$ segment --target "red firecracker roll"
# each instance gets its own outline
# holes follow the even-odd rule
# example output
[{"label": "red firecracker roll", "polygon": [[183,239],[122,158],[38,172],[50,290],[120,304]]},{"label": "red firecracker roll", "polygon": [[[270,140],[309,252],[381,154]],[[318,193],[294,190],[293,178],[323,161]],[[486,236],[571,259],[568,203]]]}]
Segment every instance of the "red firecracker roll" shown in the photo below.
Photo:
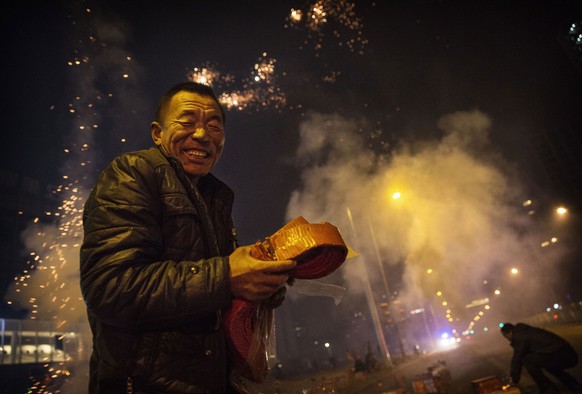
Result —
[{"label": "red firecracker roll", "polygon": [[[255,322],[258,321],[259,309],[259,305],[257,304],[234,298],[231,308],[226,311],[223,315],[224,326],[229,344],[229,348],[235,369],[240,375],[254,382],[262,382],[266,377],[268,373],[268,361],[264,354],[264,349],[258,346],[258,342],[253,343],[253,339],[256,334],[254,330],[256,326]],[[251,351],[252,346],[256,347]],[[268,316],[264,316],[266,321]],[[264,311],[263,307],[260,311]]]},{"label": "red firecracker roll", "polygon": [[[329,223],[312,224],[302,217],[298,217],[287,224],[270,237],[256,243],[251,251],[252,256],[261,260],[294,260],[298,263],[296,267],[290,274],[290,278],[309,279],[317,279],[328,275],[335,271],[347,258],[348,249],[337,228]],[[234,299],[231,308],[224,313],[224,324],[234,363],[235,370],[242,376],[255,382],[262,382],[268,374],[268,362],[266,354],[266,345],[272,322],[272,309],[262,307],[258,304],[236,299]]]},{"label": "red firecracker roll", "polygon": [[261,242],[257,242],[250,254],[255,258],[263,260],[297,260],[297,266],[290,276],[301,279],[315,279],[324,277],[335,271],[345,260],[348,250],[337,228],[329,223],[310,224],[304,217],[298,217],[287,224],[274,234]]}]

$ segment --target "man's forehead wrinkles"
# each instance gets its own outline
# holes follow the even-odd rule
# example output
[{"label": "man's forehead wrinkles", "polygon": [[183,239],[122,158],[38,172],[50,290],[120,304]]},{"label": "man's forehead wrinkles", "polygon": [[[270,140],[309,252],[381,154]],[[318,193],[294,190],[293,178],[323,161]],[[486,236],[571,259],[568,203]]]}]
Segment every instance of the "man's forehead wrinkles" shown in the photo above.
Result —
[{"label": "man's forehead wrinkles", "polygon": [[192,111],[201,110],[205,112],[219,112],[219,109],[218,109],[216,104],[212,103],[201,103],[197,101],[183,100],[182,103],[182,111],[180,112],[187,112]]}]

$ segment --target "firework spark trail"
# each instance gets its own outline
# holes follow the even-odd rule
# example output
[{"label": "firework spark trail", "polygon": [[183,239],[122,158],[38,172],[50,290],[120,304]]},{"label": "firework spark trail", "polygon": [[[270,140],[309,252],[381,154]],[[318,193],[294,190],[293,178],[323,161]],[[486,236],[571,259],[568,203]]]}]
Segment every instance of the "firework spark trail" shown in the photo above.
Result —
[{"label": "firework spark trail", "polygon": [[37,219],[23,234],[26,248],[31,251],[24,272],[15,278],[14,289],[15,297],[20,298],[20,294],[26,298],[30,312],[29,318],[33,320],[54,321],[57,329],[62,330],[68,328],[67,323],[74,315],[76,322],[84,313],[84,308],[78,288],[77,274],[78,268],[78,249],[82,238],[81,229],[82,224],[81,215],[83,198],[80,194],[80,188],[74,187],[74,193],[69,186],[65,186],[64,191],[70,190],[71,195],[67,196],[54,215],[56,220],[51,224],[40,223]]},{"label": "firework spark trail", "polygon": [[[49,225],[36,218],[23,234],[26,249],[31,250],[23,275],[16,277],[14,287],[15,299],[27,299],[30,310],[29,319],[56,321],[57,327],[64,328],[67,319],[62,311],[75,311],[84,310],[76,278],[78,274],[78,251],[82,235],[82,223],[81,214],[86,192],[81,181],[83,168],[92,163],[92,154],[90,150],[93,140],[93,131],[98,128],[98,117],[94,109],[94,101],[79,94],[69,104],[67,110],[72,117],[75,131],[68,140],[70,145],[63,150],[67,156],[62,169],[62,184],[56,187],[52,194],[62,202],[55,212],[46,212],[47,217],[52,218]],[[76,48],[74,58],[66,63],[72,68],[73,79],[77,80],[82,74],[84,78],[77,83],[81,92],[90,92],[88,81],[92,79],[93,69],[89,66],[91,57]],[[84,44],[89,45],[95,42],[95,37],[90,35]]]},{"label": "firework spark trail", "polygon": [[[30,311],[27,319],[48,322],[56,331],[80,333],[84,341],[90,340],[85,309],[79,287],[79,251],[83,236],[82,221],[83,206],[92,180],[90,175],[96,154],[95,137],[107,109],[114,106],[125,110],[126,105],[134,106],[141,101],[128,99],[124,89],[131,90],[139,70],[131,58],[122,47],[125,42],[123,27],[118,22],[114,25],[103,21],[89,8],[81,9],[78,4],[72,14],[80,14],[71,18],[71,29],[75,47],[72,56],[66,63],[69,68],[71,83],[76,93],[66,109],[71,118],[72,130],[64,149],[65,159],[61,170],[63,182],[52,192],[60,203],[55,212],[46,212],[47,220],[35,219],[23,234],[25,248],[30,251],[26,266],[21,275],[17,276],[9,293],[9,304],[27,304]],[[60,383],[71,375],[66,365],[70,362],[75,363],[79,377],[83,381],[83,369],[90,352],[90,344],[80,343],[81,353],[69,357],[57,367],[53,364],[47,364],[44,378],[31,381],[28,393],[43,393],[60,392]],[[79,390],[84,390],[86,382],[69,381],[68,386],[80,385]],[[39,361],[55,361],[47,356]],[[109,91],[103,91],[104,85]]]}]

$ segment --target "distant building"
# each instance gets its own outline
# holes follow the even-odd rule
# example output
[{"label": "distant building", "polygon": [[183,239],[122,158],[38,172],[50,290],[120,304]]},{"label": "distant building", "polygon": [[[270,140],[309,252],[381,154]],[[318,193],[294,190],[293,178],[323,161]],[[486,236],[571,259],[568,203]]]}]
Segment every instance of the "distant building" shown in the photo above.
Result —
[{"label": "distant building", "polygon": [[88,325],[76,324],[73,330],[65,330],[58,328],[55,322],[7,319],[0,318],[0,365],[63,362],[76,362],[88,360],[90,355],[91,347],[91,337]]}]

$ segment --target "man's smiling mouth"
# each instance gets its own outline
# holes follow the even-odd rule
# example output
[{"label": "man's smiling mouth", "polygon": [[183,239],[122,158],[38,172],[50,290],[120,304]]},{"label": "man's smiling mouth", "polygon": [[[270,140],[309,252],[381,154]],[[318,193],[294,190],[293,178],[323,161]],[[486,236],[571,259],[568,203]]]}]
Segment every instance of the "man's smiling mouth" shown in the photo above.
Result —
[{"label": "man's smiling mouth", "polygon": [[209,153],[206,151],[194,149],[190,149],[188,150],[184,150],[184,152],[188,157],[195,158],[205,158],[209,156]]}]

